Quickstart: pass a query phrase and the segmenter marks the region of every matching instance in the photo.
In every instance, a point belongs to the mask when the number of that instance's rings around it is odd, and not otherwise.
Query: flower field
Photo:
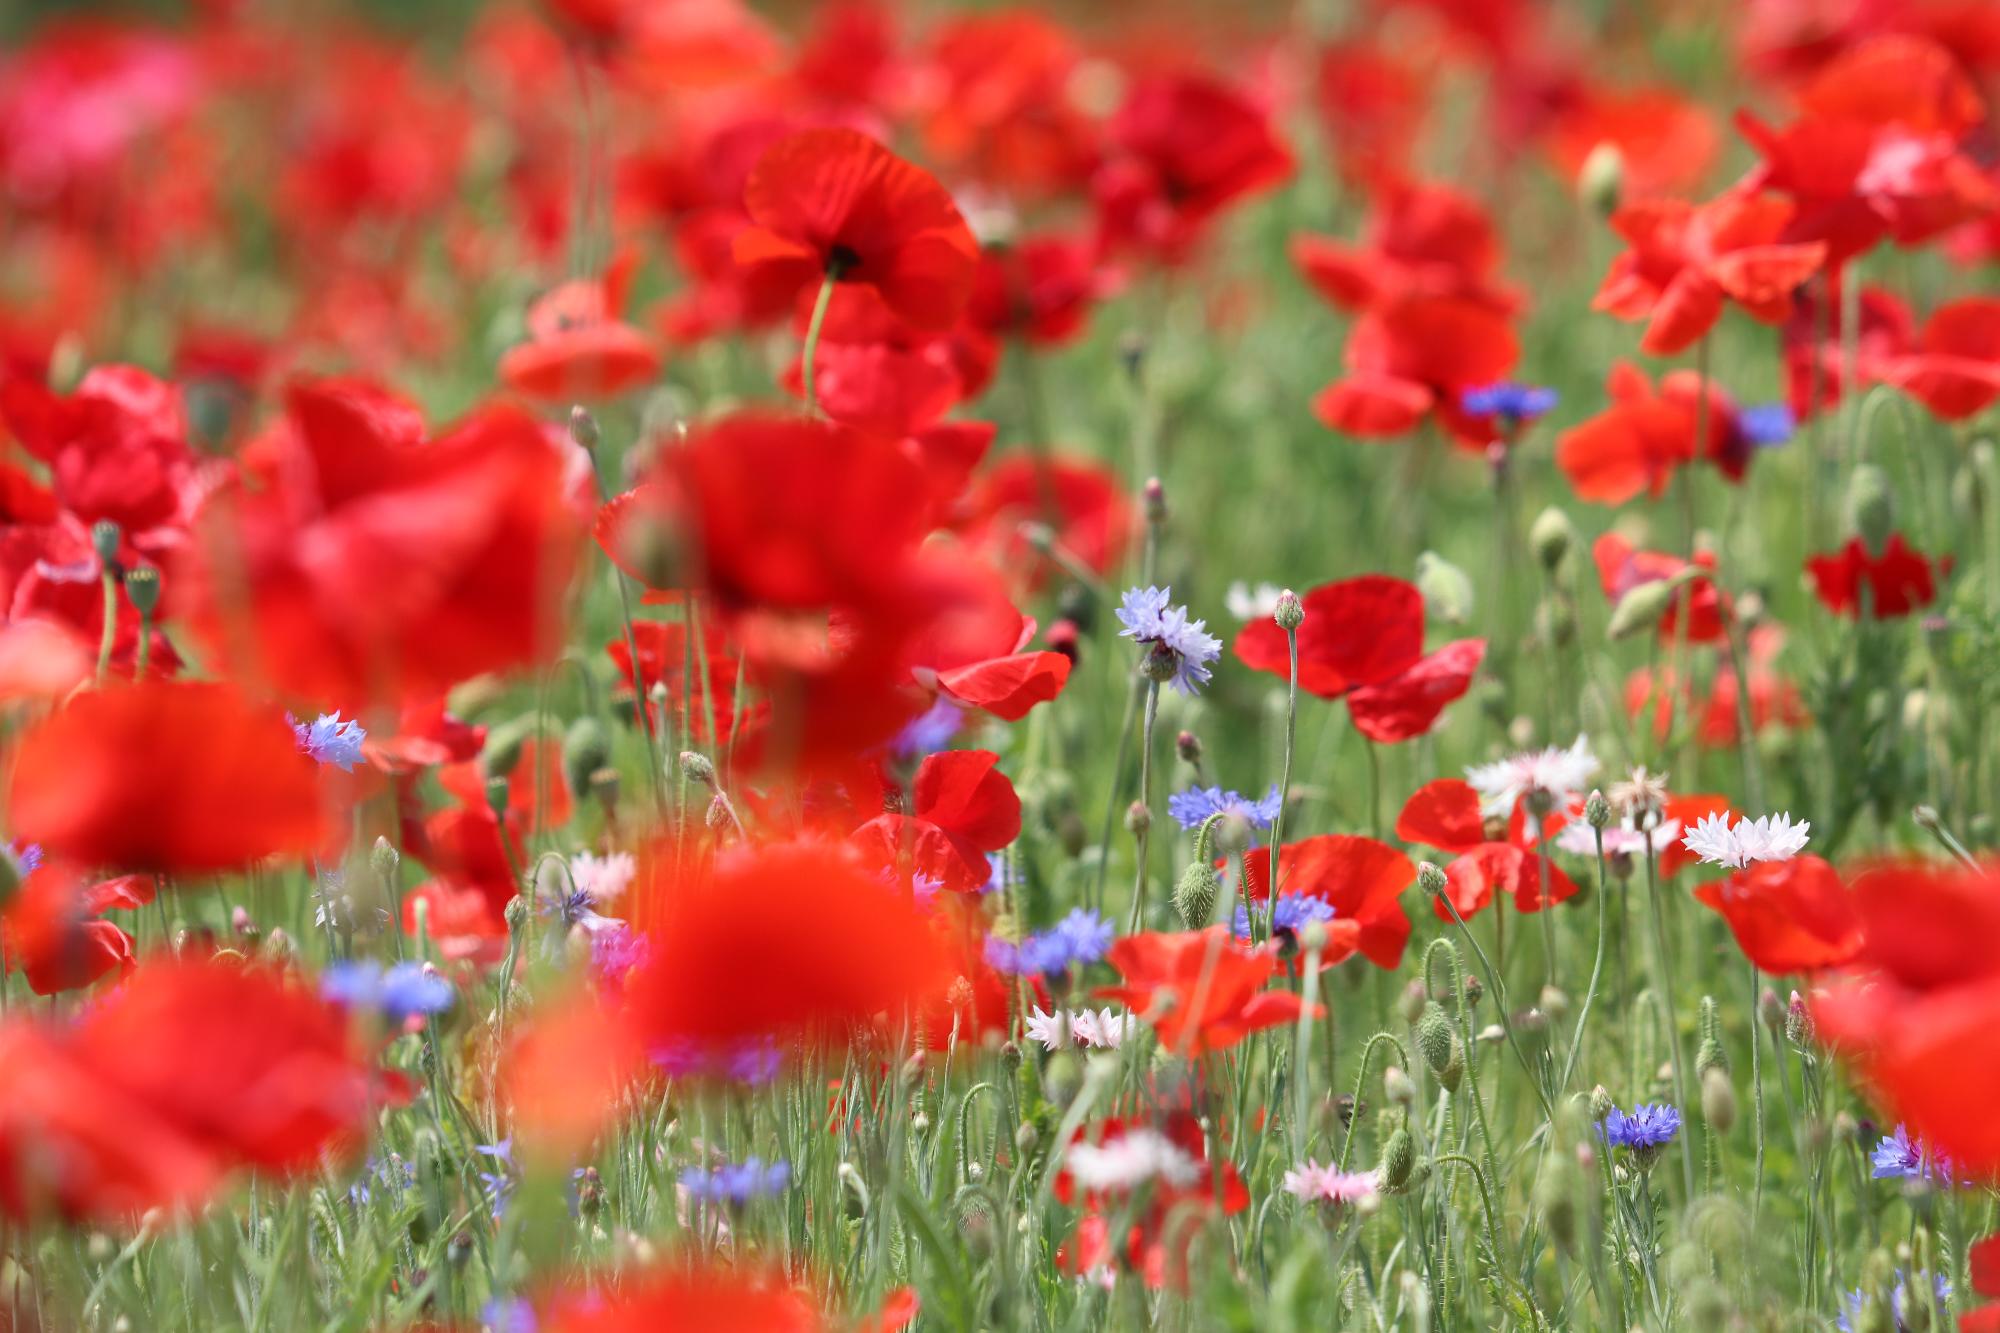
[[[927,0],[163,0],[0,11],[0,1333],[1293,1330],[2000,1331],[2000,9],[1985,0],[1116,0],[1000,6]]]

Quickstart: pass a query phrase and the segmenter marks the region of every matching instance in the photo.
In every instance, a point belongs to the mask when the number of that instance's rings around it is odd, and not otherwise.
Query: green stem
[[[103,597],[102,627],[96,665],[96,680],[101,686],[108,674],[116,637],[118,582],[110,564],[106,561],[101,578]]]
[[[819,412],[816,392],[816,352],[834,289],[840,278],[841,266],[835,262],[829,264],[817,294],[806,334],[802,352],[802,375],[804,395],[808,411],[814,413]]]
[[[1141,737],[1139,803],[1147,814],[1135,832],[1135,884],[1131,918],[1127,933],[1136,933],[1143,928],[1147,878],[1151,811],[1150,804],[1151,757],[1153,749],[1159,690],[1159,681],[1148,679],[1144,719]]]

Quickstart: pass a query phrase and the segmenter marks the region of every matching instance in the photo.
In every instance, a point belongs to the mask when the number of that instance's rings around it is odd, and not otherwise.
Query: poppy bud
[[[1384,1144],[1378,1170],[1379,1188],[1386,1193],[1402,1193],[1408,1187],[1416,1162],[1414,1141],[1407,1128],[1398,1127]]]
[[[1805,1002],[1798,992],[1792,991],[1787,1008],[1784,1030],[1787,1038],[1796,1046],[1802,1047],[1814,1040],[1815,1026]]]
[[[1133,801],[1127,810],[1124,823],[1127,830],[1135,836],[1149,828],[1151,823],[1151,815],[1149,807],[1143,801]]]
[[[1786,1010],[1773,989],[1767,986],[1761,992],[1758,1001],[1758,1018],[1765,1026],[1773,1030],[1782,1030],[1786,1019]]]
[[[1399,996],[1398,1009],[1405,1021],[1414,1027],[1424,1015],[1429,1004],[1428,989],[1423,979],[1411,978]]]
[[[1565,512],[1552,506],[1544,509],[1531,526],[1529,534],[1529,542],[1536,558],[1546,572],[1553,573],[1561,566],[1577,540],[1575,527]]]
[[[1391,1065],[1384,1068],[1383,1079],[1385,1095],[1392,1104],[1408,1108],[1414,1105],[1416,1098],[1416,1086],[1407,1073],[1398,1066]]]
[[[561,754],[565,781],[571,793],[580,796],[589,790],[591,774],[608,762],[610,755],[609,740],[601,724],[593,717],[587,715],[575,719],[565,732]]]
[[[1330,935],[1324,922],[1316,921],[1308,921],[1297,933],[1298,949],[1308,954],[1318,954],[1324,951],[1329,940]]]
[[[1015,1138],[1015,1146],[1024,1159],[1035,1151],[1039,1142],[1039,1130],[1032,1121],[1023,1121],[1016,1131]]]
[[[1302,602],[1296,593],[1290,589],[1285,589],[1279,594],[1273,617],[1276,624],[1282,629],[1288,632],[1297,630],[1306,618]]]
[[[1251,843],[1254,830],[1248,819],[1238,811],[1231,811],[1222,815],[1216,822],[1213,838],[1215,848],[1225,854],[1241,854],[1247,851]]]
[[[1188,730],[1181,730],[1176,737],[1176,749],[1181,760],[1191,765],[1199,764],[1203,752],[1200,740],[1194,733]]]
[[[1635,585],[1621,597],[1613,610],[1607,626],[1607,639],[1617,641],[1656,626],[1673,602],[1678,586],[1674,579],[1651,579]]]
[[[377,876],[385,882],[393,882],[398,873],[400,865],[400,854],[385,836],[378,836],[370,852],[371,864]]]
[[[1463,1075],[1463,1053],[1458,1037],[1441,1008],[1434,1004],[1427,1007],[1415,1028],[1415,1044],[1437,1081],[1449,1092],[1455,1092]]]
[[[1578,1203],[1583,1184],[1581,1169],[1573,1157],[1564,1153],[1553,1153],[1536,1178],[1533,1194],[1534,1206],[1541,1215],[1551,1236],[1566,1253],[1574,1254],[1579,1213]]]
[[[1050,1055],[1042,1070],[1043,1089],[1050,1102],[1060,1109],[1067,1110],[1081,1091],[1083,1084],[1083,1068],[1075,1054],[1067,1050],[1058,1050]]]
[[[1624,154],[1614,142],[1606,141],[1597,144],[1586,157],[1577,177],[1578,201],[1598,216],[1608,218],[1616,211],[1622,198],[1625,170]]]
[[[98,520],[91,528],[91,541],[93,549],[101,563],[108,569],[115,566],[122,539],[122,530],[119,524],[110,520]]]
[[[516,893],[507,903],[504,913],[504,918],[511,935],[519,935],[524,928],[529,918],[529,906],[525,898]]]
[[[1535,615],[1536,633],[1539,641],[1559,647],[1566,647],[1575,640],[1576,618],[1573,604],[1567,597],[1545,597],[1537,603]]]
[[[1449,883],[1444,871],[1432,862],[1425,861],[1418,864],[1417,871],[1417,884],[1427,897],[1436,897],[1443,894]]]
[[[716,780],[714,765],[707,757],[697,752],[683,751],[678,758],[682,772],[687,778],[713,790]]]
[[[1023,1054],[1019,1045],[1010,1041],[1003,1043],[1000,1053],[1003,1065],[1010,1074],[1018,1070],[1023,1060]]]
[[[1612,814],[1610,803],[1600,790],[1593,789],[1586,800],[1585,807],[1586,822],[1594,829],[1603,829],[1611,824]]]
[[[1695,1065],[1698,1076],[1704,1076],[1711,1070],[1719,1070],[1727,1076],[1730,1067],[1726,1052],[1720,1042],[1713,1036],[1703,1037],[1698,1049]]]
[[[1221,886],[1219,877],[1213,867],[1205,861],[1198,859],[1189,863],[1180,875],[1174,894],[1174,905],[1188,929],[1201,929],[1209,923]]]
[[[607,809],[614,808],[618,802],[620,790],[620,776],[615,768],[605,766],[594,771],[590,776],[590,792]]]
[[[1484,997],[1484,987],[1478,975],[1467,975],[1464,982],[1463,997],[1463,1007],[1467,1009],[1475,1009]]]
[[[583,405],[579,404],[571,407],[568,425],[570,437],[579,448],[594,456],[601,439],[601,433],[597,422],[592,413]]]
[[[1417,558],[1415,583],[1423,598],[1427,615],[1433,623],[1451,625],[1464,624],[1468,619],[1474,606],[1474,590],[1469,575],[1434,552],[1424,551]]]
[[[157,568],[149,565],[141,565],[125,571],[123,581],[124,589],[129,600],[142,617],[151,618],[158,606],[161,589],[160,573]]]
[[[1860,463],[1851,472],[1843,506],[1844,517],[1849,530],[1863,541],[1871,552],[1880,553],[1894,527],[1893,499],[1886,473],[1874,464]]]
[[[1713,1066],[1701,1075],[1700,1101],[1704,1120],[1718,1133],[1727,1134],[1734,1124],[1737,1112],[1737,1102],[1731,1081],[1725,1067]]]

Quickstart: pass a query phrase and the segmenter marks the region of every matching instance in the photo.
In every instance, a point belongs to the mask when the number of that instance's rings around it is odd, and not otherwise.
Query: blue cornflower
[[[788,1162],[780,1161],[767,1164],[760,1158],[751,1157],[739,1164],[728,1164],[707,1170],[691,1166],[681,1173],[678,1181],[691,1198],[711,1202],[725,1202],[741,1206],[752,1199],[782,1193],[790,1183],[790,1168]]]
[[[925,712],[908,722],[890,742],[888,748],[891,754],[904,759],[916,759],[942,749],[951,741],[963,724],[964,710],[948,698],[940,695]]]
[[[378,1012],[392,1024],[399,1024],[414,1015],[435,1015],[451,1008],[456,995],[452,984],[427,964],[414,961],[401,962],[385,970],[374,960],[333,961],[321,974],[320,987],[323,997],[351,1009],[364,1009]]]
[[[1949,1162],[1910,1138],[1906,1125],[1898,1123],[1893,1135],[1883,1136],[1871,1154],[1871,1178],[1938,1179],[1950,1184],[1952,1175]]]
[[[1059,944],[1064,956],[1063,966],[1081,965],[1097,961],[1108,951],[1114,936],[1113,925],[1097,912],[1077,907],[1044,934],[1044,938]]]
[[[1019,871],[1009,869],[1007,859],[1002,853],[988,852],[986,856],[990,869],[989,879],[979,892],[984,893],[992,893],[1012,887],[1022,882],[1022,876]]]
[[[650,1047],[648,1054],[652,1063],[672,1077],[720,1077],[751,1086],[758,1086],[773,1081],[782,1068],[784,1052],[771,1038],[752,1039],[738,1046],[725,1050],[678,1038]]]
[[[1168,796],[1168,811],[1184,830],[1195,830],[1209,818],[1218,814],[1240,814],[1255,828],[1269,828],[1282,808],[1283,801],[1278,785],[1274,783],[1262,799],[1252,799],[1232,790],[1226,791],[1218,787],[1196,787]]]
[[[554,893],[538,899],[537,906],[542,915],[556,919],[561,924],[563,936],[572,928],[579,925],[589,928],[604,920],[596,911],[596,899],[588,889],[575,888]]]
[[[367,1204],[372,1198],[376,1188],[384,1188],[391,1199],[415,1187],[416,1172],[414,1163],[392,1153],[387,1159],[368,1158],[363,1171],[349,1190],[350,1199],[358,1206]]]
[[[482,1308],[480,1317],[483,1324],[492,1333],[538,1333],[540,1323],[532,1304],[522,1298],[494,1298]]]
[[[475,1152],[494,1161],[497,1169],[493,1172],[475,1172],[490,1196],[494,1219],[499,1221],[509,1197],[518,1184],[516,1165],[512,1157],[512,1139],[510,1135],[492,1144],[473,1145]]]
[[[1677,1109],[1663,1104],[1638,1104],[1629,1116],[1615,1107],[1604,1117],[1602,1128],[1605,1139],[1609,1144],[1631,1150],[1635,1160],[1642,1168],[1649,1167],[1664,1147],[1674,1139],[1681,1126],[1681,1116]]]
[[[985,958],[999,972],[1021,975],[1048,975],[1097,961],[1108,951],[1114,935],[1112,924],[1095,911],[1078,908],[1048,930],[1030,935],[1018,944],[990,935],[985,944]]]
[[[1206,664],[1220,658],[1222,641],[1205,633],[1205,621],[1190,621],[1185,608],[1170,605],[1171,588],[1128,588],[1115,614],[1123,627],[1119,634],[1150,647],[1149,671],[1158,670],[1156,678],[1168,683],[1184,695],[1194,695],[1213,675]]]
[[[331,714],[321,714],[310,724],[300,722],[288,712],[287,719],[292,725],[299,749],[320,763],[336,766],[349,773],[362,758],[362,747],[367,735],[357,720],[342,720],[338,711]]]
[[[1559,400],[1557,392],[1551,388],[1525,385],[1513,382],[1501,382],[1462,390],[1459,405],[1467,415],[1478,417],[1495,416],[1502,418],[1510,429],[1534,420],[1552,410]]]
[[[1796,429],[1796,420],[1791,408],[1782,402],[1744,405],[1738,410],[1737,421],[1738,432],[1743,439],[1753,445],[1767,447],[1783,443],[1791,438]]]
[[[1284,930],[1295,934],[1310,923],[1331,921],[1337,915],[1334,906],[1323,899],[1308,894],[1285,892],[1277,898],[1271,924],[1273,932]],[[1237,937],[1248,940],[1251,936],[1251,928],[1247,906],[1240,901],[1237,906],[1234,925]]]
[[[1865,1293],[1858,1288],[1844,1294],[1841,1299],[1842,1308],[1835,1325],[1844,1333],[1853,1333],[1865,1311],[1867,1300]],[[1907,1273],[1897,1269],[1896,1284],[1891,1293],[1890,1304],[1898,1333],[1910,1327],[1907,1318],[1909,1294]],[[1934,1278],[1936,1298],[1939,1305],[1948,1302],[1952,1290],[1949,1281],[1941,1274],[1935,1274]]]
[[[38,843],[19,844],[10,842],[7,846],[7,851],[14,859],[19,876],[23,879],[36,871],[43,862],[44,854],[42,846]]]

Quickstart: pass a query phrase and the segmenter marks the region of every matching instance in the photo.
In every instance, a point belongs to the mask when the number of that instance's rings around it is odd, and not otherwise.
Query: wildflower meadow
[[[2000,1330],[2000,5],[1988,0],[19,0],[0,7],[0,1333],[728,1333],[1128,1330],[1749,1333]]]

